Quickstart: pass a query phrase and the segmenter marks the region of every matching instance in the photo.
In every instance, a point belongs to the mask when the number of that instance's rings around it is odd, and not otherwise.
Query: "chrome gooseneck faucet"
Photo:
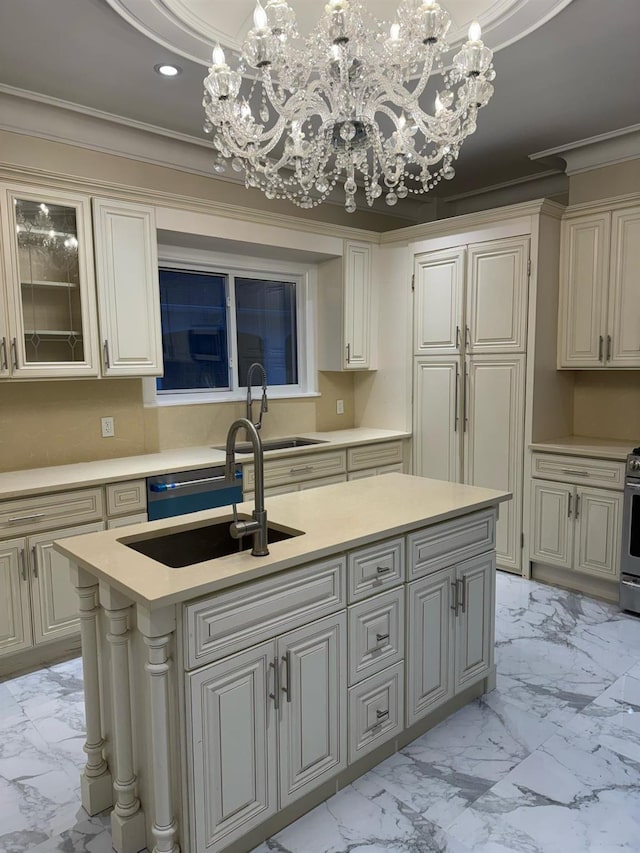
[[[262,415],[268,411],[267,386],[266,372],[264,367],[260,362],[255,362],[250,365],[247,372],[247,389],[246,412],[246,419],[255,425],[256,430],[260,430],[262,425]],[[251,391],[253,374],[256,370],[260,372],[262,380],[262,396],[258,423],[254,423],[252,415],[252,400]],[[246,438],[250,440],[248,433]]]
[[[240,418],[232,422],[227,435],[226,444],[225,477],[229,483],[235,483],[235,446],[237,434],[241,429],[245,430],[253,449],[255,474],[255,502],[251,520],[242,520],[238,518],[236,504],[233,504],[234,521],[230,524],[230,533],[233,538],[240,539],[249,534],[253,534],[253,546],[250,554],[257,556],[265,556],[269,554],[267,538],[267,515],[264,504],[264,463],[262,443],[258,430],[258,425],[254,425],[250,419]]]

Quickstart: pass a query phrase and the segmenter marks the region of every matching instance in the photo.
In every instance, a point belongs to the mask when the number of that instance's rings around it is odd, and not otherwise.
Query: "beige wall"
[[[576,372],[574,390],[574,434],[633,441],[640,444],[640,371],[594,371]]]
[[[6,471],[126,456],[191,445],[222,444],[231,421],[245,413],[244,403],[226,403],[163,407],[143,407],[141,381],[137,379],[103,379],[0,383],[0,471]],[[264,433],[265,437],[303,432],[354,427],[353,376],[349,374],[319,374],[320,397],[270,401],[269,411],[264,417]],[[114,416],[115,438],[102,438],[100,418],[104,416]],[[345,415],[335,415],[337,398],[345,401]]]
[[[572,175],[569,180],[569,204],[572,205],[597,201],[617,196],[621,196],[640,191],[640,158],[621,163]]]

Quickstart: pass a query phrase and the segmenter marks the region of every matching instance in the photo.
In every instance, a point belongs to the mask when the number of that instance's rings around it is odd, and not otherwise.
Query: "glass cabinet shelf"
[[[79,287],[79,283],[77,282],[60,281],[52,280],[21,280],[21,286],[47,287],[74,289]]]
[[[34,330],[28,329],[24,331],[24,337],[39,337],[43,338],[48,337],[74,338],[78,339],[82,339],[82,333],[77,330],[66,330],[44,329],[36,329]]]

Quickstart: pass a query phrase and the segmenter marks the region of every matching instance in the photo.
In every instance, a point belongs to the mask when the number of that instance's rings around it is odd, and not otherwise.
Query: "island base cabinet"
[[[320,620],[201,669],[187,676],[187,694],[192,724],[189,766],[191,809],[195,823],[194,850],[217,853],[286,806],[346,768],[346,615],[342,613]]]
[[[492,652],[493,578],[495,571],[495,552],[488,552],[409,584],[408,589],[408,622],[407,647],[408,669],[407,700],[407,726],[411,726],[457,694],[489,674],[492,666]]]

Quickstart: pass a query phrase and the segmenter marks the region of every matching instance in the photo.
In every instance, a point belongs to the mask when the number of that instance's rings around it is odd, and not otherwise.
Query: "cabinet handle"
[[[45,517],[45,512],[32,514],[20,516],[10,517],[7,519],[7,523],[11,524],[25,521],[29,521],[39,519]]]
[[[279,672],[278,660],[275,657],[274,661],[269,664],[270,669],[274,669],[274,692],[269,694],[269,698],[274,699],[274,707],[276,711],[279,710],[280,704],[280,695]]]
[[[32,549],[32,553],[33,573],[34,578],[38,578],[38,568],[37,551],[37,547],[33,545]]]
[[[389,715],[389,711],[377,709],[376,712],[376,722],[365,731],[368,732],[373,732],[380,728],[382,724],[383,720],[388,719]]]
[[[1,346],[3,355],[2,362],[2,370],[8,370],[8,361],[7,348],[6,337],[2,337]]]
[[[575,469],[567,468],[562,468],[561,471],[566,474],[580,476],[589,476],[590,472],[586,470]]]
[[[569,492],[568,499],[568,510],[567,514],[569,518],[571,517],[572,513],[572,499],[573,495]]]
[[[286,695],[287,699],[287,703],[291,703],[292,699],[291,692],[291,652],[288,650],[282,658],[282,659],[285,664],[286,674],[285,685],[281,689]]]
[[[306,466],[302,466],[290,468],[290,474],[304,473],[308,473],[313,471],[313,466],[308,465]]]
[[[459,417],[458,410],[459,386],[459,368],[456,363],[455,386],[455,397],[454,410],[455,414],[454,425],[454,431],[457,432],[458,428]]]
[[[350,354],[350,343],[347,343],[346,348],[346,360],[347,364],[349,364],[351,359]]]
[[[579,494],[576,495],[575,514],[575,515],[576,520],[579,516],[580,496]]]
[[[23,580],[27,582],[27,569],[25,549],[21,548],[19,552],[21,567],[21,575]]]
[[[18,367],[17,356],[17,346],[16,339],[14,336],[11,343],[12,357],[13,366],[16,371]]]
[[[459,325],[456,325],[456,332],[455,345],[456,349],[459,349],[460,343],[460,329]]]
[[[378,575],[386,574],[392,571],[392,567],[380,565],[376,567],[376,571]]]
[[[380,643],[389,639],[389,633],[385,633],[381,634],[380,633],[376,633],[376,640],[379,644]]]
[[[607,363],[611,359],[612,339],[611,335],[607,335],[607,340],[606,359]]]
[[[452,597],[452,603],[450,607],[457,615],[458,603],[458,587],[457,582],[451,583]]]
[[[602,361],[603,359],[603,346],[604,340],[602,335],[599,336],[598,353],[598,361]]]
[[[465,325],[465,348],[470,348],[470,329],[468,325]]]
[[[466,361],[463,366],[463,431],[466,432],[468,423],[467,404],[467,396],[468,398],[467,390],[468,370],[467,372]]]
[[[109,369],[110,365],[109,350],[108,340],[106,338],[103,343],[104,363],[105,369]]]
[[[466,576],[461,579],[457,579],[457,584],[460,584],[461,593],[460,596],[460,604],[462,612],[465,613],[466,611],[466,601],[467,597],[466,584]]]
[[[389,710],[383,710],[377,709],[376,712],[376,716],[378,720],[384,719],[384,718],[389,716]]]

